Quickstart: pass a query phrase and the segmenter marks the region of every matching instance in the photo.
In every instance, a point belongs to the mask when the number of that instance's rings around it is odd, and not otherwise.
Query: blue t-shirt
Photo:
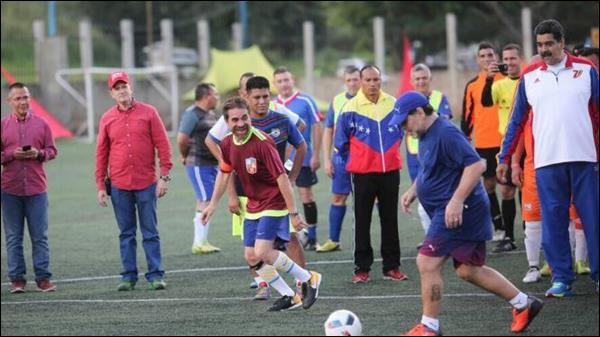
[[[491,240],[491,219],[489,207],[489,201],[482,184],[478,184],[464,202],[465,208],[463,212],[463,224],[457,228],[453,229],[446,228],[444,218],[446,205],[454,194],[459,184],[465,167],[480,161],[480,157],[462,132],[456,127],[444,118],[438,117],[425,134],[420,137],[419,142],[418,158],[421,169],[416,179],[417,195],[420,202],[433,221],[426,236],[436,238],[478,241]]]
[[[288,143],[295,148],[305,141],[302,135],[298,129],[287,116],[270,110],[269,111],[264,118],[251,118],[252,126],[268,134],[273,139],[275,143],[282,162],[285,162],[285,151]]]
[[[298,92],[288,99],[289,100],[284,101],[278,97],[277,102],[285,105],[285,107],[299,115],[302,120],[306,123],[306,126],[302,133],[307,146],[307,152],[303,162],[303,167],[309,167],[312,156],[312,125],[313,125],[319,122],[319,112],[316,103],[312,97],[302,93]],[[295,151],[293,151],[290,157],[292,161],[295,155]]]

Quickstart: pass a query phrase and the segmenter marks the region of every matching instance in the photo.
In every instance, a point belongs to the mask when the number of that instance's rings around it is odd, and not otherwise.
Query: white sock
[[[205,223],[203,227],[204,227],[203,235],[202,240],[202,244],[206,244],[208,243],[208,239],[207,239],[209,231],[210,225],[210,219],[209,221]]]
[[[201,211],[197,211],[195,216],[193,220],[194,224],[194,245],[199,245],[203,244],[203,239],[205,236],[205,227],[202,223],[201,221],[202,213]]]
[[[422,316],[421,323],[425,325],[431,329],[437,331],[439,331],[439,319],[430,317],[423,315]]]
[[[541,221],[526,221],[525,226],[525,237],[524,241],[526,250],[527,259],[530,266],[538,266],[539,268],[540,256],[541,242],[542,232]]]
[[[581,229],[576,229],[575,232],[575,239],[576,243],[575,248],[575,255],[576,261],[587,261],[588,259],[588,255],[587,244],[585,234],[583,230]]]
[[[519,292],[514,298],[509,301],[509,302],[515,309],[520,310],[521,310],[527,307],[528,301],[528,296],[522,292]]]
[[[424,230],[425,234],[427,234],[429,228],[431,223],[431,220],[421,203],[418,203],[418,212],[423,230]]]
[[[278,252],[278,257],[273,265],[278,271],[281,271],[291,275],[302,282],[306,282],[310,280],[311,274],[306,270],[302,268],[290,259],[287,255],[282,252]]]
[[[264,264],[257,272],[260,276],[266,282],[283,296],[293,296],[294,292],[281,277],[277,272],[273,265]]]
[[[288,296],[293,297],[295,293],[296,292],[289,287],[289,286],[281,276],[279,276],[268,284],[268,285],[277,291],[283,296]]]

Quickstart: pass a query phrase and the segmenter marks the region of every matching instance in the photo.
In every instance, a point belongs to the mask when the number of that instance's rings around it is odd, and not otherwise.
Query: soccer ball
[[[324,325],[325,331],[326,336],[362,336],[362,325],[359,319],[353,312],[346,310],[337,310],[330,314]]]

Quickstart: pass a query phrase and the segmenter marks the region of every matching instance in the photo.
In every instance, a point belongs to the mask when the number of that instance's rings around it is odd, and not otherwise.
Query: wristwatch
[[[166,182],[172,181],[170,180],[172,179],[170,175],[163,175],[165,176],[160,176],[160,179]]]
[[[297,212],[290,212],[289,215],[291,217],[295,217],[299,215],[299,213]]]

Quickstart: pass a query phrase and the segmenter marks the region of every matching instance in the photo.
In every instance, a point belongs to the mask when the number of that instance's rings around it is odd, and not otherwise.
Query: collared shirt
[[[46,122],[41,118],[29,112],[28,112],[24,120],[20,121],[14,113],[1,120],[1,162],[2,166],[1,183],[1,188],[3,192],[20,196],[30,196],[46,192],[47,188],[47,181],[45,172],[43,167],[43,163],[52,159],[58,154],[50,128]],[[15,149],[26,145],[30,145],[40,151],[37,159],[17,160],[12,156]]]
[[[150,105],[133,100],[131,107],[127,111],[122,111],[115,106],[107,111],[101,118],[97,142],[96,157],[96,184],[98,190],[104,190],[104,178],[109,175],[114,186],[125,190],[138,190],[145,189],[157,181],[155,148],[157,150],[160,163],[160,175],[168,175],[172,166],[171,157],[171,149],[165,128],[156,109]]]
[[[506,163],[514,151],[530,115],[532,126],[534,149],[534,163],[536,169],[555,164],[573,162],[598,162],[599,136],[599,87],[598,72],[589,61],[568,54],[557,67],[549,67],[542,61],[529,66],[524,72],[518,85],[510,120],[499,157],[500,163]]]
[[[348,172],[360,174],[371,173],[385,173],[397,170],[402,167],[402,160],[399,149],[403,134],[402,130],[391,123],[396,100],[394,97],[381,91],[377,103],[370,102],[361,89],[356,96],[346,103],[338,120],[335,128],[334,145],[335,149],[347,162],[346,168]]]
[[[504,79],[494,82],[492,86],[492,100],[494,104],[498,106],[499,126],[498,130],[502,136],[504,136],[510,115],[510,109],[511,109],[519,78],[504,77]]]

